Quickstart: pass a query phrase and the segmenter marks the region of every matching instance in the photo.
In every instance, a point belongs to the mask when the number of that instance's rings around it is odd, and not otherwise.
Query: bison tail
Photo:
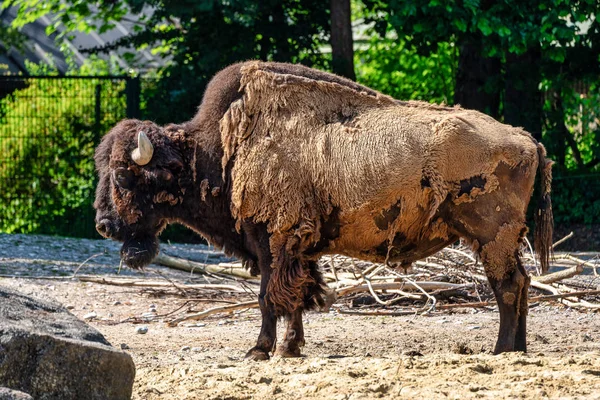
[[[539,257],[542,271],[544,273],[548,271],[550,255],[552,250],[553,222],[553,217],[551,197],[551,193],[552,173],[551,169],[553,162],[546,158],[546,152],[544,146],[538,143],[539,173],[540,195],[537,208],[534,219],[535,223],[534,240],[534,245]]]

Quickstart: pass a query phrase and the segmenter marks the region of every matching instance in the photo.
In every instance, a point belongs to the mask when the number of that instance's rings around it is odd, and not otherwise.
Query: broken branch
[[[552,245],[552,249],[553,249],[559,245],[563,243],[574,236],[574,232],[570,232],[570,233],[561,239],[556,242]]]
[[[220,290],[245,293],[245,291],[237,286],[216,284],[177,284],[173,282],[151,281],[146,280],[124,279],[117,279],[94,276],[81,275],[76,277],[79,280],[83,282],[88,282],[118,286],[139,287],[158,287],[165,288],[173,287],[184,290],[195,289],[199,289]]]
[[[426,291],[429,291],[445,289],[467,289],[473,287],[473,284],[456,284],[444,282],[415,282],[419,287]],[[420,291],[420,289],[404,282],[388,282],[386,283],[379,283],[371,284],[373,290],[392,290],[415,291]],[[369,291],[369,286],[365,284],[336,289],[338,296],[344,296],[353,293]]]

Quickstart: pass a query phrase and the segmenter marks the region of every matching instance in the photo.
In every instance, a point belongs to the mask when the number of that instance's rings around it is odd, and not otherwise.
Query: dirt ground
[[[551,398],[600,399],[600,323],[597,314],[574,311],[552,306],[539,306],[532,309],[529,321],[529,354],[490,355],[496,335],[498,316],[494,311],[473,311],[429,317],[371,317],[310,313],[305,318],[307,344],[300,359],[284,359],[277,357],[265,362],[244,361],[244,352],[253,344],[260,327],[259,313],[253,310],[226,316],[219,315],[192,326],[171,328],[160,322],[149,322],[147,334],[136,334],[136,325],[129,323],[111,324],[116,321],[148,312],[152,303],[159,314],[176,309],[184,300],[171,297],[153,298],[136,289],[77,282],[53,282],[41,280],[3,279],[0,283],[35,295],[54,298],[71,308],[73,313],[81,318],[93,311],[99,316],[89,323],[102,332],[113,345],[126,347],[137,367],[133,399],[300,399],[443,398]],[[204,303],[193,307],[198,310],[216,305]]]
[[[273,358],[263,362],[245,361],[244,354],[254,343],[260,328],[260,316],[258,310],[246,310],[226,315],[218,314],[202,321],[172,328],[159,320],[145,323],[147,334],[136,333],[137,323],[117,323],[129,317],[140,317],[154,308],[159,316],[175,310],[186,302],[181,297],[133,288],[57,279],[0,278],[0,284],[61,302],[80,318],[94,312],[97,316],[89,322],[116,347],[121,347],[132,355],[137,368],[133,399],[371,399],[375,398],[438,399],[503,398],[544,399],[600,399],[600,320],[597,313],[576,311],[551,303],[533,304],[528,323],[528,354],[518,353],[491,356],[498,329],[498,313],[492,308],[440,314],[433,316],[373,317],[342,315],[335,312],[307,314],[304,318],[307,344],[303,351],[305,357],[296,359]],[[17,256],[8,254],[5,237],[0,239],[0,263],[5,275],[18,264],[22,275],[25,268],[59,268],[46,249],[46,259],[28,265],[26,257],[40,256],[32,253]],[[220,305],[213,301],[200,301],[190,305],[196,311]],[[85,245],[73,245],[73,252],[81,251]],[[68,268],[76,268],[80,263],[73,262]],[[235,300],[246,300],[250,297],[238,296]],[[65,259],[65,248],[58,252]]]

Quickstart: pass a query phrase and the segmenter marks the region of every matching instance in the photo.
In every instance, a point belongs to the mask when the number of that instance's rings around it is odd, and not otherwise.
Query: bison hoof
[[[284,345],[282,346],[277,348],[275,354],[282,357],[287,358],[291,358],[304,357],[301,353],[300,349],[299,347],[293,348],[288,347]]]
[[[259,348],[253,347],[255,348],[250,349],[245,356],[245,358],[250,360],[257,361],[262,361],[269,360],[270,357],[267,351],[265,351]]]

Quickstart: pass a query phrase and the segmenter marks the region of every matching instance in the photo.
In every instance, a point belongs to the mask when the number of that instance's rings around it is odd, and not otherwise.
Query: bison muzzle
[[[340,77],[301,66],[277,63],[247,62],[228,67],[216,75],[207,88],[196,116],[189,122],[161,127],[149,121],[124,120],[103,138],[95,157],[99,180],[95,201],[97,229],[103,236],[124,242],[120,255],[126,264],[137,269],[151,262],[158,252],[158,234],[171,222],[188,226],[230,255],[241,258],[261,280],[259,300],[263,323],[257,343],[246,355],[254,359],[267,359],[276,346],[276,322],[281,316],[288,322],[284,340],[277,350],[282,356],[299,356],[304,342],[302,313],[325,303],[325,285],[316,263],[322,255],[338,253],[375,262],[409,264],[463,238],[481,259],[500,308],[500,330],[495,352],[526,351],[527,293],[530,279],[519,259],[519,250],[526,233],[525,216],[539,170],[541,205],[535,212],[536,225],[535,242],[543,270],[547,270],[552,231],[552,214],[550,196],[551,162],[546,159],[544,147],[522,129],[504,125],[479,112],[424,103],[399,101]]]

